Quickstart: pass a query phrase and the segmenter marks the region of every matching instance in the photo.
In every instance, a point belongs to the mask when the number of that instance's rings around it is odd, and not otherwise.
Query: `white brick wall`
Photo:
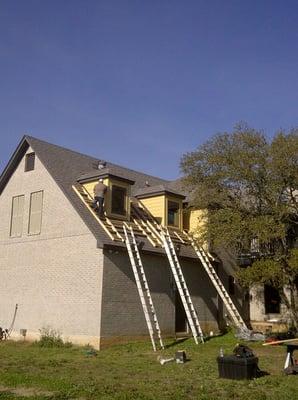
[[[264,289],[263,285],[257,285],[250,290],[250,296],[251,300],[250,303],[250,317],[252,321],[265,321],[272,318],[279,320],[286,320],[289,318],[289,314],[285,305],[285,304],[281,303],[280,308],[281,313],[277,314],[266,314],[265,312],[264,293]]]
[[[40,328],[47,325],[59,330],[71,340],[97,345],[100,334],[100,322],[103,256],[101,250],[96,248],[96,240],[40,161],[36,157],[35,171],[24,172],[24,158],[21,162],[0,197],[0,294],[1,298],[0,307],[0,326],[7,328],[11,321],[15,305],[20,304],[15,325],[15,334],[18,335],[20,327],[28,329],[29,336],[36,337]],[[44,190],[42,226],[40,235],[27,235],[28,225],[30,192]],[[25,194],[25,207],[22,238],[9,238],[12,197]]]

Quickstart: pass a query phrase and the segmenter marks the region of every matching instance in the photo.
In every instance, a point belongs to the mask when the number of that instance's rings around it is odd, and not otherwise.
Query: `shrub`
[[[61,335],[60,331],[54,329],[48,326],[40,329],[40,339],[38,343],[39,347],[70,347],[72,346],[71,342],[64,342],[61,336]]]

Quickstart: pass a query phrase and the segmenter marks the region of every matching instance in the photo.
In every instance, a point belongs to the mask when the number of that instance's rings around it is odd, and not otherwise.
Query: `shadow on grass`
[[[257,371],[256,378],[260,378],[265,376],[269,376],[271,374],[266,371],[260,370],[258,367]]]
[[[166,349],[171,348],[177,346],[178,346],[182,343],[183,343],[189,339],[191,338],[189,337],[184,337],[182,338],[177,338],[171,343],[169,343],[164,346],[165,348]]]
[[[165,345],[165,349],[166,349],[177,346],[184,342],[188,340],[193,340],[193,338],[190,334],[190,336],[179,337],[173,340],[174,341]],[[204,342],[208,342],[212,340],[213,339],[217,339],[221,337],[227,336],[229,333],[228,331],[224,331],[215,335],[209,336],[204,336]],[[198,336],[198,340],[200,341],[200,339]]]

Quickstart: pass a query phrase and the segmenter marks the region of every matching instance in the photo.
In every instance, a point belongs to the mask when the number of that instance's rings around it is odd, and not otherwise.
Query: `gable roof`
[[[102,170],[97,169],[99,158],[93,157],[55,145],[33,137],[26,135],[22,139],[3,172],[0,178],[0,196],[11,176],[29,147],[30,146],[44,166],[90,230],[97,240],[99,247],[103,247],[104,244],[115,245],[115,242],[110,239],[71,187],[79,180],[92,174],[102,173]],[[134,192],[152,187],[168,187],[171,182],[166,180],[136,171],[112,163],[106,162],[104,169],[113,172],[113,175],[122,176],[135,183],[132,187]],[[160,251],[149,246],[150,251]],[[117,246],[121,245],[121,243],[117,243]]]

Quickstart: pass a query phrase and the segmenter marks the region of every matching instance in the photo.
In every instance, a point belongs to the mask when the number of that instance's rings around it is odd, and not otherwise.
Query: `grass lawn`
[[[285,356],[285,348],[281,346],[272,346],[264,347],[259,344],[248,344],[259,358],[259,367],[271,374],[251,381],[237,381],[218,378],[216,358],[222,345],[226,354],[231,353],[238,340],[231,333],[224,336],[213,338],[204,344],[196,346],[191,338],[179,344],[168,340],[167,350],[155,353],[151,350],[150,342],[137,342],[124,345],[118,345],[102,350],[95,356],[90,355],[84,348],[75,347],[67,348],[48,348],[40,347],[36,344],[7,342],[0,342],[0,400],[8,399],[27,400],[56,399],[75,399],[79,400],[98,399],[108,400],[113,399],[138,399],[142,400],[169,399],[207,399],[214,400],[232,399],[255,400],[269,399],[298,400],[298,376],[285,376],[282,372]],[[177,349],[184,349],[190,361],[184,364],[171,363],[161,366],[157,360],[157,355],[173,356]]]

